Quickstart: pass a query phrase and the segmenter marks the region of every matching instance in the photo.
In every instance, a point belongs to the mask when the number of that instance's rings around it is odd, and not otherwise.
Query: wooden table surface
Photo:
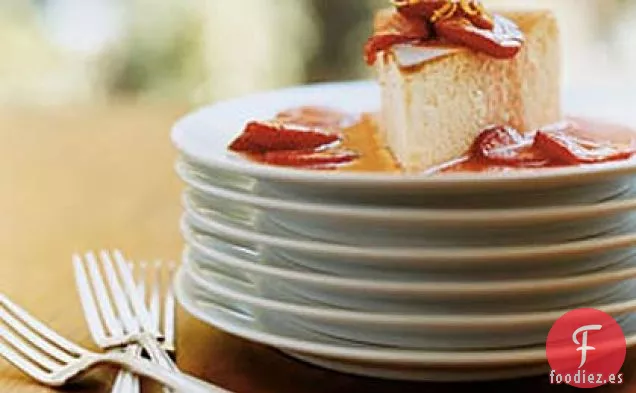
[[[74,288],[70,259],[74,251],[118,247],[134,259],[178,259],[182,245],[178,230],[180,184],[171,168],[176,155],[169,142],[169,129],[174,120],[188,109],[184,106],[155,106],[122,105],[101,108],[83,107],[0,111],[0,290],[66,336],[93,349]],[[575,391],[565,387],[549,386],[547,377],[491,384],[426,384],[400,383],[353,377],[315,368],[290,359],[273,350],[226,335],[196,321],[180,310],[179,319],[178,362],[183,369],[205,378],[237,393],[322,393],[499,392]],[[0,358],[0,393],[44,393],[52,390],[37,386]],[[108,392],[113,373],[107,370],[91,376],[70,390],[76,392]],[[636,370],[636,353],[623,371],[628,375],[626,385],[599,389],[606,392],[636,392],[631,370]]]

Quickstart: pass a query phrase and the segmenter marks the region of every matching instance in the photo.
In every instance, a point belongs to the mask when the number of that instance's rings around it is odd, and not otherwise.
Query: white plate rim
[[[183,286],[184,274],[180,267],[175,276],[174,286],[176,298],[184,309],[196,318],[229,333],[248,340],[281,349],[327,357],[376,363],[396,363],[408,365],[435,366],[447,366],[452,367],[473,365],[482,367],[508,365],[512,363],[520,364],[545,362],[546,358],[545,348],[536,348],[517,350],[502,350],[491,352],[439,352],[415,350],[404,350],[357,348],[317,343],[309,341],[282,336],[250,328],[246,328],[215,320],[194,304],[198,300],[188,299],[190,295]],[[626,337],[628,347],[636,345],[636,334]]]
[[[445,329],[474,329],[479,328],[504,329],[517,326],[533,326],[553,323],[571,309],[565,309],[556,311],[515,313],[504,314],[482,314],[473,316],[457,315],[424,315],[376,313],[338,309],[326,307],[316,307],[291,303],[259,297],[254,294],[243,293],[208,282],[196,274],[199,268],[195,266],[193,260],[183,260],[182,272],[202,288],[211,293],[226,297],[247,305],[269,311],[273,311],[298,316],[308,316],[325,321],[354,325],[359,324],[371,324],[377,326],[406,326],[416,328]],[[591,306],[612,315],[624,314],[636,311],[636,300],[616,302],[605,305]]]
[[[234,239],[290,250],[308,252],[324,255],[335,255],[341,257],[355,257],[373,260],[377,259],[386,260],[412,260],[450,263],[460,261],[465,264],[486,261],[490,262],[497,261],[508,262],[512,260],[531,259],[542,257],[558,257],[562,258],[636,246],[636,233],[617,235],[553,245],[533,246],[479,247],[456,249],[448,248],[398,247],[359,247],[334,244],[310,240],[299,240],[258,232],[252,229],[243,228],[218,220],[212,221],[198,213],[185,195],[182,200],[188,222],[193,222],[194,226],[209,232],[219,232]]]
[[[213,154],[199,154],[198,149],[190,145],[188,133],[195,129],[194,125],[206,118],[218,116],[214,121],[205,121],[213,124],[227,122],[228,117],[239,114],[247,120],[263,120],[262,115],[245,116],[246,112],[258,107],[266,106],[273,109],[267,116],[274,116],[276,111],[305,104],[337,102],[346,102],[345,97],[366,100],[367,110],[376,110],[377,104],[371,105],[369,96],[378,95],[376,83],[367,81],[316,84],[258,93],[218,103],[198,110],[182,118],[173,126],[171,137],[174,146],[188,159],[210,168],[266,180],[300,184],[308,184],[348,188],[389,188],[433,190],[448,189],[487,189],[495,187],[516,188],[529,186],[527,182],[532,182],[534,186],[571,182],[576,183],[607,179],[609,177],[627,176],[636,173],[636,159],[631,160],[573,167],[532,170],[522,170],[500,173],[427,175],[423,174],[394,174],[314,171],[264,165],[240,159],[226,159],[228,155],[226,151]],[[236,135],[241,132],[240,128],[231,131]],[[365,108],[364,103],[355,106]]]
[[[495,280],[478,283],[443,281],[421,283],[392,280],[365,279],[338,277],[322,273],[304,272],[279,267],[260,264],[227,254],[222,251],[208,248],[199,242],[185,220],[181,220],[181,232],[188,246],[197,252],[222,264],[248,273],[313,285],[319,285],[344,291],[350,291],[355,292],[364,291],[371,294],[410,295],[414,296],[449,297],[480,296],[486,297],[501,296],[514,292],[531,291],[535,293],[551,293],[557,291],[591,288],[607,284],[611,284],[636,278],[636,267],[625,267],[608,272],[599,272],[595,271],[574,277],[565,277],[544,279]]]
[[[427,223],[443,225],[459,224],[480,225],[487,221],[489,225],[502,225],[518,223],[530,224],[552,222],[552,221],[594,218],[636,210],[636,195],[632,190],[626,193],[635,197],[590,204],[566,206],[492,209],[442,209],[379,207],[331,203],[320,203],[263,196],[246,191],[236,190],[212,184],[199,182],[186,174],[188,164],[182,161],[176,164],[176,170],[181,179],[196,192],[203,193],[224,200],[257,208],[284,212],[372,221],[383,221],[405,223]]]

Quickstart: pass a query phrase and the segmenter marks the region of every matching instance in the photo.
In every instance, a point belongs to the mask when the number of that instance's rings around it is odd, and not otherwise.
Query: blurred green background
[[[259,90],[310,82],[366,78],[372,75],[362,61],[361,48],[370,31],[373,11],[389,4],[387,0],[0,0],[0,47],[4,52],[0,66],[0,101],[4,104],[47,104],[106,101],[122,99],[176,101],[197,104]],[[553,8],[562,21],[565,47],[565,84],[636,85],[636,7],[636,0],[486,0],[491,6],[532,5]]]

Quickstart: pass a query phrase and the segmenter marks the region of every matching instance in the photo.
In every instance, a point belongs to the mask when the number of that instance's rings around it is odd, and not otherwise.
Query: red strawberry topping
[[[293,128],[288,126],[275,123],[259,122],[249,122],[242,135],[233,142],[230,146],[230,150],[237,152],[250,153],[264,153],[276,151],[312,150],[323,149],[340,141],[340,136],[336,134],[329,134],[322,132],[307,129]]]

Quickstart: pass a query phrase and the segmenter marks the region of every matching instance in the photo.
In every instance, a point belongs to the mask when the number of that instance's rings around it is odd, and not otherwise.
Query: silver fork
[[[93,339],[103,349],[112,349],[126,347],[132,344],[140,344],[148,354],[152,361],[174,372],[180,372],[170,357],[162,348],[157,340],[161,337],[153,325],[151,316],[135,284],[134,277],[128,262],[120,251],[110,252],[103,250],[99,254],[101,264],[93,252],[85,253],[84,261],[78,254],[73,256],[76,281],[80,298]],[[195,379],[212,391],[222,392],[226,391],[200,380]],[[106,276],[106,281],[101,273],[102,268]]]
[[[170,262],[166,265],[159,261],[154,264],[151,274],[152,277],[149,292],[148,308],[154,329],[157,331],[162,331],[163,339],[161,343],[162,348],[170,355],[173,355],[175,351],[175,302],[172,284],[175,266],[174,262]],[[125,370],[121,370],[118,374],[113,385],[111,393],[135,393],[140,392],[140,381],[137,376]],[[146,299],[147,295],[146,291],[148,275],[148,268],[145,262],[138,263],[137,286],[138,294],[142,299]],[[133,344],[128,347],[126,352],[137,356],[141,355],[142,348],[138,344]],[[165,290],[162,291],[163,275],[167,276],[165,283]],[[135,271],[135,266],[131,264],[131,268]],[[170,390],[164,389],[167,393]]]
[[[0,293],[0,355],[28,375],[42,384],[53,387],[63,386],[72,379],[99,365],[110,364],[126,368],[134,373],[154,380],[179,392],[196,393],[230,393],[219,388],[209,388],[193,377],[169,370],[159,365],[137,357],[115,352],[104,354],[98,354],[82,348],[62,337],[49,328]]]
[[[171,355],[175,355],[175,299],[172,284],[176,266],[175,262],[164,263],[158,260],[151,269],[152,283],[149,292],[148,308],[150,315],[152,325],[155,331],[159,332],[162,338],[160,339],[161,345],[164,351]],[[137,282],[137,286],[139,294],[142,298],[146,298],[146,280],[148,265],[143,261],[139,267],[139,272]]]

